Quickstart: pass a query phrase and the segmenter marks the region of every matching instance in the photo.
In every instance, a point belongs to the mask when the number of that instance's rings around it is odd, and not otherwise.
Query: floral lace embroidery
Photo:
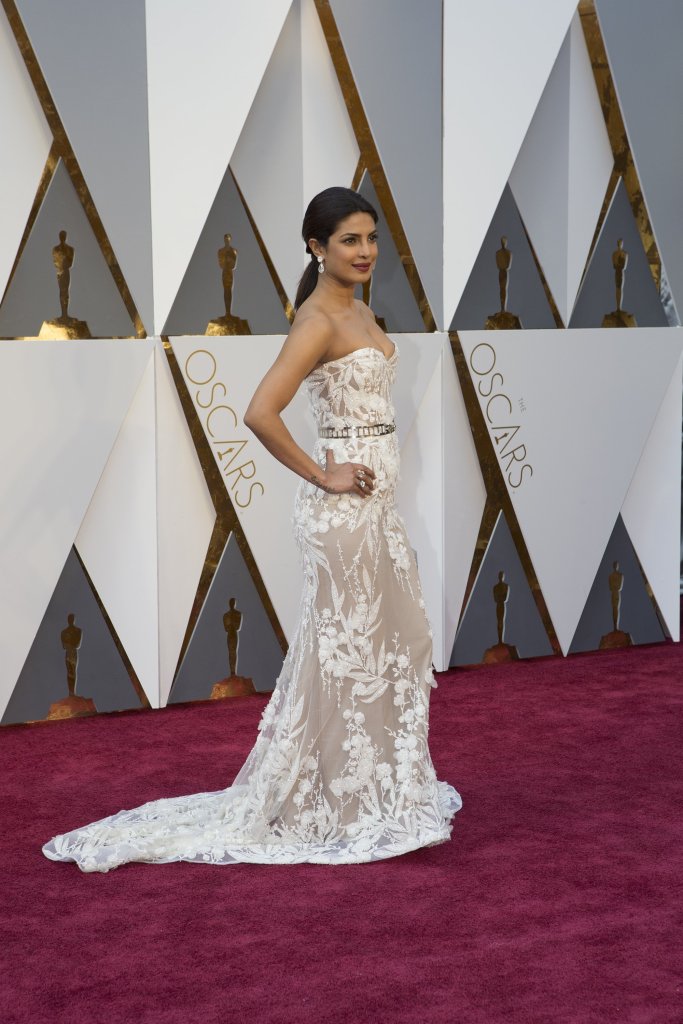
[[[453,787],[437,779],[428,748],[429,695],[433,685],[431,634],[414,556],[394,501],[400,465],[396,433],[357,439],[320,439],[312,454],[322,467],[327,447],[333,449],[337,461],[363,461],[377,473],[372,496],[330,495],[303,479],[298,487],[292,522],[301,557],[305,580],[297,628],[273,692],[259,720],[256,741],[232,785],[224,790],[152,801],[52,839],[43,849],[49,858],[76,861],[84,871],[105,871],[131,860],[161,863],[181,859],[222,865],[244,861],[267,863],[356,863],[393,856],[447,840],[461,799]],[[391,393],[398,353],[387,359],[378,349],[366,348],[315,369],[305,381],[318,426],[393,421]]]

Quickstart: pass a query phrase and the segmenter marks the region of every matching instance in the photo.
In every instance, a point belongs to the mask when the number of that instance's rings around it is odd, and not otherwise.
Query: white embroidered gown
[[[304,569],[305,583],[298,626],[273,692],[260,720],[256,741],[232,785],[223,790],[155,800],[57,836],[42,848],[52,860],[75,861],[83,871],[105,872],[127,862],[167,863],[175,860],[227,865],[238,862],[347,864],[380,860],[448,840],[461,799],[453,786],[437,779],[428,747],[429,697],[433,686],[431,630],[427,619],[415,559],[393,499],[400,465],[396,432],[355,439],[318,439],[312,457],[323,467],[328,446],[337,460],[368,464],[376,473],[375,491],[368,497],[328,494],[303,478],[297,490],[293,521]],[[364,347],[316,368],[305,380],[313,413],[320,428],[394,421],[391,391],[398,360],[397,348],[388,359],[379,348]]]

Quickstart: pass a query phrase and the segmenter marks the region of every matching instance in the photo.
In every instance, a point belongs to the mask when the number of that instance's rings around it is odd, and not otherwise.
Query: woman
[[[312,259],[297,289],[295,321],[278,357],[257,388],[244,420],[275,457],[302,477],[295,501],[294,526],[303,564],[305,582],[298,626],[272,695],[259,724],[257,742],[228,790],[156,800],[55,838],[42,848],[52,860],[75,860],[84,871],[106,871],[128,861],[159,863],[180,860],[225,864],[248,861],[262,863],[359,863],[389,857],[448,840],[461,800],[453,787],[436,779],[427,743],[430,687],[435,685],[431,664],[432,642],[415,561],[393,499],[400,461],[390,393],[399,356],[365,304],[353,297],[356,286],[369,280],[377,258],[376,211],[361,195],[347,188],[329,188],[313,198],[306,212],[302,233]],[[304,381],[320,433],[311,458],[297,445],[279,416]]]

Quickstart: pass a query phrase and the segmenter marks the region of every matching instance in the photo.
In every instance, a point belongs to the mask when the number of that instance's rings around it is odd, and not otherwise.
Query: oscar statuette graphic
[[[623,248],[623,239],[618,239],[617,246],[612,255],[612,262],[615,274],[616,309],[604,316],[601,326],[610,328],[631,327],[638,327],[634,315],[623,310],[621,306],[623,295],[626,269],[628,262],[628,253]]]
[[[83,630],[75,624],[75,617],[73,613],[69,613],[67,617],[67,626],[61,631],[61,645],[65,653],[65,661],[67,680],[68,696],[52,704],[48,716],[48,720],[62,719],[95,714],[96,708],[93,700],[76,694],[79,651],[81,647],[83,636]]]
[[[247,320],[236,317],[231,313],[234,279],[238,256],[238,251],[231,245],[231,234],[224,234],[224,245],[217,253],[218,262],[221,269],[225,309],[225,314],[210,320],[204,334],[208,336],[223,336],[252,334]]]
[[[522,329],[521,319],[513,313],[507,311],[507,306],[509,282],[509,273],[512,261],[512,254],[507,247],[507,236],[501,236],[501,247],[496,253],[496,263],[498,271],[500,302],[500,310],[494,314],[488,316],[485,323],[485,329],[492,330],[499,330]]]
[[[604,635],[600,640],[599,649],[612,649],[632,646],[632,639],[630,635],[619,628],[621,609],[621,605],[624,576],[619,567],[619,563],[614,561],[612,571],[609,575],[608,580],[611,598],[612,619],[613,627],[612,631]]]
[[[61,313],[59,317],[43,322],[38,335],[39,340],[60,340],[89,339],[91,334],[87,323],[71,316],[68,311],[71,276],[71,270],[74,264],[75,254],[74,248],[67,243],[67,233],[64,229],[59,234],[59,243],[52,248],[52,257],[57,277]]]
[[[229,607],[223,617],[223,626],[226,633],[228,656],[229,673],[228,677],[216,683],[212,688],[211,699],[221,699],[229,697],[250,695],[256,693],[252,679],[237,675],[239,635],[243,617],[242,613],[236,606],[236,598],[232,596],[229,600]]]
[[[514,660],[518,660],[519,655],[515,646],[508,644],[504,641],[504,635],[507,606],[510,590],[510,586],[505,581],[504,571],[499,571],[498,579],[492,590],[494,600],[496,608],[497,634],[498,640],[496,644],[485,651],[483,659],[484,664],[495,664]]]

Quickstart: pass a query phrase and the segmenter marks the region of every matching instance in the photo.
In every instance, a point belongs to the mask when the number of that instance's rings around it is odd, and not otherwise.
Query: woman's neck
[[[317,283],[315,290],[316,297],[323,302],[328,312],[339,313],[349,312],[355,305],[354,285],[346,284],[331,276],[323,278],[321,274],[321,278]]]

